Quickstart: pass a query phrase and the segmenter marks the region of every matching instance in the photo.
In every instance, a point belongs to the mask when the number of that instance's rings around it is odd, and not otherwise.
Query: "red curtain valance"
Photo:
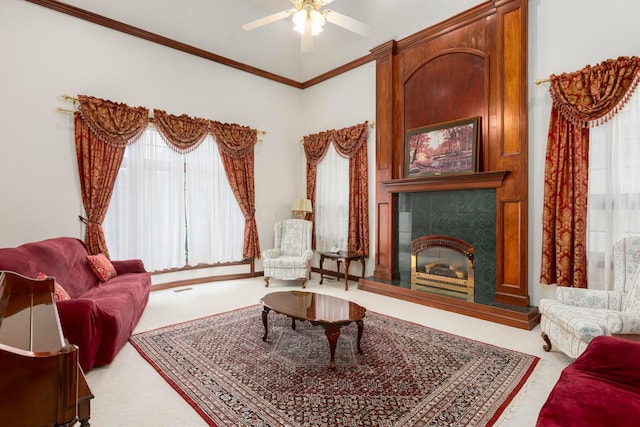
[[[154,115],[153,122],[156,127],[163,138],[171,148],[180,153],[185,153],[193,151],[200,145],[207,135],[209,130],[209,121],[201,118],[192,118],[186,115],[177,116],[169,114],[162,110],[154,109]]]
[[[222,123],[215,121],[211,121],[210,124],[211,133],[219,144],[219,150],[232,157],[237,158],[242,158],[253,152],[254,146],[257,141],[257,130],[249,127],[233,124]]]
[[[324,131],[319,133],[308,135],[303,137],[303,147],[308,164],[316,166],[323,160],[328,150],[331,140],[333,134],[332,131]]]
[[[144,131],[149,121],[148,109],[143,107],[131,107],[125,104],[110,101],[83,95],[78,96],[80,105],[79,112],[82,118],[100,140],[112,146],[123,147],[129,145],[137,140]]]
[[[554,108],[558,109],[566,120],[581,127],[593,127],[605,123],[621,109],[633,93],[640,77],[640,58],[633,56],[607,60],[594,66],[588,65],[578,71],[571,73],[564,73],[559,76],[554,75],[550,76],[550,93]]]
[[[333,141],[337,151],[344,157],[350,158],[363,147],[366,143],[368,132],[368,123],[365,122],[360,124],[338,130],[332,131]]]

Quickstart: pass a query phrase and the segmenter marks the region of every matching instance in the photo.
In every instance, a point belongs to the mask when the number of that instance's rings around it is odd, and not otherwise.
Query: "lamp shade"
[[[308,213],[312,212],[311,200],[305,199],[299,198],[301,199],[295,199],[292,205],[291,211],[298,217],[303,218]]]

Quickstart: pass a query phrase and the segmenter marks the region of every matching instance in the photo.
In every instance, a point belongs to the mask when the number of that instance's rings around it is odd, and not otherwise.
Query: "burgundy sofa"
[[[68,341],[79,347],[79,360],[83,370],[87,371],[95,366],[109,364],[127,341],[138,322],[147,304],[151,285],[151,279],[141,260],[111,261],[118,275],[103,283],[99,282],[88,266],[86,245],[81,240],[67,237],[60,237],[32,243],[28,243],[15,248],[0,248],[0,270],[12,271],[28,277],[36,278],[40,272],[53,278],[69,293],[70,299],[57,301],[56,304],[63,332]]]
[[[549,427],[636,426],[640,425],[640,343],[610,336],[600,336],[593,339],[583,353],[572,363],[563,370],[557,382],[540,411],[536,427]]]

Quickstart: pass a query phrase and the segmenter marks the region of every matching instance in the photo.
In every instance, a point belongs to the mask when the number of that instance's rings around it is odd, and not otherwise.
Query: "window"
[[[331,143],[324,158],[317,167],[317,173],[315,215],[316,249],[320,251],[329,251],[334,245],[343,250],[347,250],[349,207],[349,160],[340,156]]]
[[[608,289],[612,285],[611,252],[612,245],[622,238],[632,235],[640,235],[640,95],[638,89],[622,110],[608,122],[590,130],[589,166],[588,231],[587,241],[588,253],[588,278],[589,288],[598,289]]]
[[[138,141],[127,148],[115,185],[114,191],[103,226],[111,257],[115,259],[141,258],[150,272],[193,265],[238,261],[243,259],[244,218],[230,187],[214,139],[209,135],[197,149],[187,154],[180,154],[171,149],[153,127],[149,127]]]

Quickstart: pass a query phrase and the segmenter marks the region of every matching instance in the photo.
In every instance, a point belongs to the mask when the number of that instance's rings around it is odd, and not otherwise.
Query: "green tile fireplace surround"
[[[495,268],[496,234],[495,189],[470,190],[400,193],[398,197],[395,237],[396,251],[395,276],[399,282],[411,288],[411,242],[420,237],[432,235],[444,235],[456,238],[471,244],[475,250],[474,266],[475,278],[475,289],[474,302],[485,304],[492,303],[495,290],[496,274]]]

